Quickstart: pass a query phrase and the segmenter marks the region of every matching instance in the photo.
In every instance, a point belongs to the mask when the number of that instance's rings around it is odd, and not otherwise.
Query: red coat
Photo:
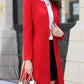
[[[38,0],[24,0],[23,5],[23,59],[24,61],[30,59],[32,60],[33,66],[33,74],[34,78],[37,82],[37,84],[50,84],[50,59],[49,42],[49,37],[50,33],[49,26],[49,18],[47,9],[44,1]],[[56,84],[64,84],[63,74],[62,69],[59,50],[58,43],[58,41],[62,41],[64,39],[65,33],[61,38],[53,36],[53,40],[55,56],[56,63],[57,69],[57,75],[56,73],[57,78],[57,82],[59,82]],[[59,10],[57,10],[57,9],[51,2],[52,11],[53,9],[54,19],[54,23],[55,23],[60,27]],[[24,70],[23,68],[22,73],[20,78],[20,82],[23,75],[24,71]]]

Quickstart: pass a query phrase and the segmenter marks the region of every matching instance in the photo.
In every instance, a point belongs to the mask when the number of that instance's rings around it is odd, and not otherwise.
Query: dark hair
[[[62,8],[60,0],[51,0],[52,4],[56,6],[58,10]]]

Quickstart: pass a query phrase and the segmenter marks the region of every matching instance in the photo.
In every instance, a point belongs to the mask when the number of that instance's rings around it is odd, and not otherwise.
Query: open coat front
[[[24,61],[29,59],[32,60],[33,66],[33,74],[34,78],[37,82],[37,84],[50,84],[50,59],[49,42],[49,37],[50,33],[49,26],[49,18],[47,9],[44,1],[38,0],[24,0],[23,5],[23,57]],[[57,69],[57,75],[56,73],[57,79],[57,84],[64,84],[62,68],[61,63],[59,49],[58,45],[58,41],[62,41],[64,39],[65,33],[61,38],[53,36],[53,41],[55,56],[56,63]],[[60,28],[59,12],[55,6],[51,3],[52,11],[53,9],[54,19],[54,23],[56,23]],[[23,76],[24,71],[25,71],[23,67],[22,73],[20,78],[20,82]]]

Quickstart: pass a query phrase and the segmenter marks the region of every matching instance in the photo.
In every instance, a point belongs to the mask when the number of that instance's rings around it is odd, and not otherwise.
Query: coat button
[[[49,6],[49,4],[46,5]]]

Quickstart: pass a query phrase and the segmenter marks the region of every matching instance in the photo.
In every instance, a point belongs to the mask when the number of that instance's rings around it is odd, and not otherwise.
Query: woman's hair
[[[56,6],[58,8],[56,9],[61,9],[62,8],[60,0],[51,0],[52,4]]]

